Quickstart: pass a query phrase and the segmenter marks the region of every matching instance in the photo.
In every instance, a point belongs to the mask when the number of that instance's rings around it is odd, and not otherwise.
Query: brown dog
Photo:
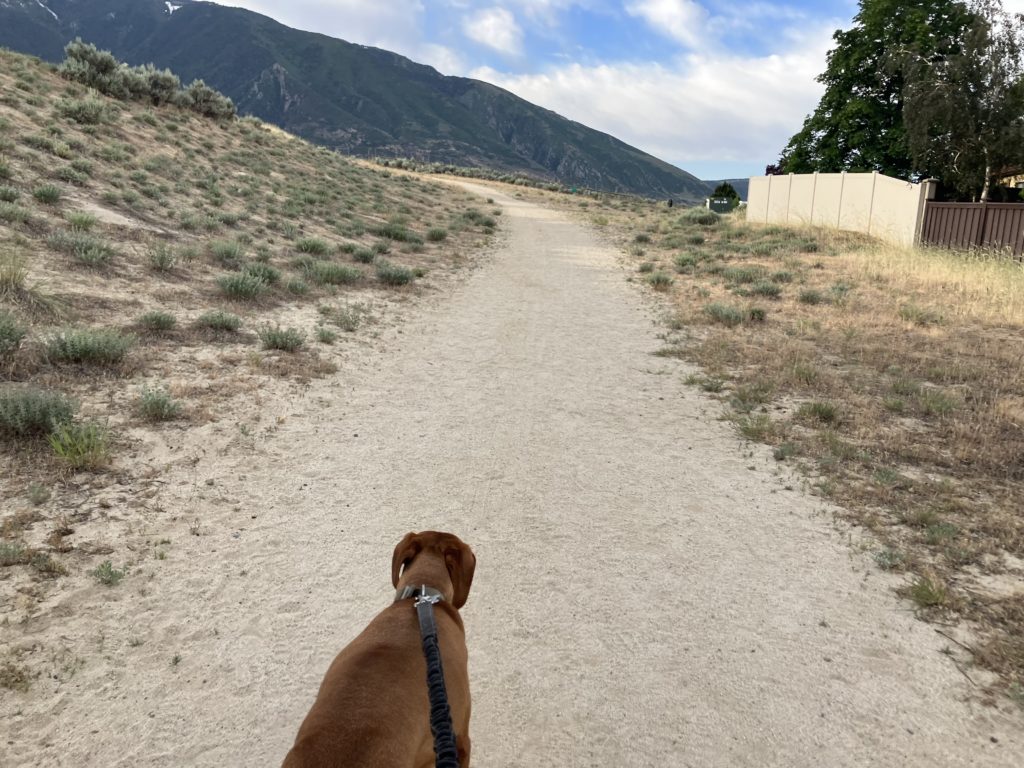
[[[326,673],[312,708],[300,728],[294,745],[286,757],[282,768],[427,768],[435,764],[424,656],[413,598],[399,599],[377,615],[360,635],[339,653]],[[453,534],[429,531],[407,534],[393,552],[392,581],[400,597],[404,588],[425,585],[441,592],[444,598],[434,606],[446,686],[461,768],[469,766],[470,744],[468,733],[470,698],[464,628],[458,610],[466,601],[475,569],[475,557],[470,548]]]

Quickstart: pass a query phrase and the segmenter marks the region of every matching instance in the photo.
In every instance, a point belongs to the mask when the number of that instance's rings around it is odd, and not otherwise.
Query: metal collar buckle
[[[416,598],[415,606],[422,602],[436,604],[444,599],[443,593],[436,589],[425,585],[415,586],[409,585],[396,592],[395,602],[411,598]]]

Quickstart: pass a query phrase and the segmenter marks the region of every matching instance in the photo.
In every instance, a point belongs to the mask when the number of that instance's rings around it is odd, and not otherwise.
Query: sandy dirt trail
[[[275,434],[172,474],[161,503],[202,518],[203,536],[180,536],[143,595],[115,591],[85,611],[67,610],[68,637],[103,636],[102,646],[71,681],[34,693],[8,722],[0,762],[6,766],[268,766],[280,763],[332,657],[392,598],[388,569],[392,547],[407,530],[450,529],[472,544],[478,556],[477,578],[465,610],[474,701],[471,735],[476,766],[1011,766],[1024,754],[1019,720],[965,701],[968,683],[940,652],[946,642],[891,595],[892,579],[874,570],[820,501],[785,487],[765,449],[742,447],[713,404],[683,384],[684,364],[650,355],[659,345],[653,311],[619,265],[615,250],[565,216],[472,184],[504,207],[501,242],[493,257],[448,297],[417,310],[391,347],[312,387],[304,400],[274,405],[283,419]]]

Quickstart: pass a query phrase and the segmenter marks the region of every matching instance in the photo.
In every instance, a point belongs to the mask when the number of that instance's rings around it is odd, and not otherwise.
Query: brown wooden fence
[[[1007,250],[1020,260],[1024,255],[1024,204],[1006,203],[950,203],[927,201],[920,241],[924,244],[957,249],[986,248]]]

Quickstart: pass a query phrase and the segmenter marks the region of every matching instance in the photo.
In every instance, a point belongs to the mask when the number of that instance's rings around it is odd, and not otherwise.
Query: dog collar
[[[443,593],[436,589],[423,585],[416,586],[410,585],[400,590],[396,591],[395,602],[411,598],[421,598],[432,603],[440,602],[444,599]]]

